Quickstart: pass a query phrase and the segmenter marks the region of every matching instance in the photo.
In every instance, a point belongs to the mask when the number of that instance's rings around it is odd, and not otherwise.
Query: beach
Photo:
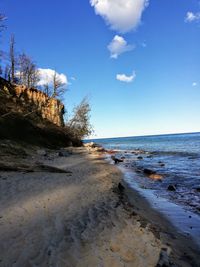
[[[128,266],[199,266],[198,250],[191,239],[182,236],[138,194],[131,191],[123,181],[123,173],[115,166],[105,161],[105,153],[95,150],[83,148],[67,148],[60,150],[52,150],[37,148],[21,147],[7,143],[1,146],[0,171],[0,266],[4,267],[55,266],[61,267]]]

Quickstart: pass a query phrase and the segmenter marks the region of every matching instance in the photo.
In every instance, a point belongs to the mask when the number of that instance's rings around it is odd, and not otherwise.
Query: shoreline
[[[198,265],[197,251],[193,251],[193,243],[187,244],[192,248],[183,248],[186,244],[176,235],[173,228],[165,229],[165,234],[158,224],[162,222],[158,216],[157,225],[148,216],[146,211],[153,212],[142,197],[134,193],[131,202],[127,185],[122,186],[123,174],[116,166],[108,164],[100,147],[93,151],[88,151],[84,148],[67,148],[60,150],[52,150],[37,148],[13,147],[12,151],[0,150],[0,194],[1,198],[0,207],[0,266],[5,267],[49,266],[70,267],[89,267],[102,266],[106,267],[115,266],[136,267],[175,266],[185,267]]]
[[[134,214],[141,216],[141,220],[147,221],[145,223],[150,223],[155,234],[159,236],[163,244],[168,244],[172,255],[170,256],[171,260],[180,266],[200,266],[200,260],[198,256],[200,252],[199,225],[198,223],[200,219],[196,214],[189,211],[185,211],[181,206],[179,212],[179,206],[172,203],[171,206],[176,206],[178,207],[171,211],[169,210],[170,206],[161,210],[162,204],[166,206],[166,200],[161,203],[159,208],[158,201],[162,199],[155,196],[151,199],[150,199],[138,188],[132,186],[128,182],[126,178],[129,174],[129,173],[133,176],[138,174],[131,171],[127,171],[124,167],[119,165],[115,163],[114,166],[120,170],[122,174],[122,183],[125,189],[124,193],[124,197],[131,207]],[[119,151],[111,150],[104,150],[106,163],[112,165],[115,160],[115,155]],[[199,219],[194,223],[195,227],[189,228],[191,218],[196,216]],[[175,215],[178,219],[175,223],[173,220],[173,213],[178,213]],[[97,145],[97,151],[101,151],[101,146]],[[180,224],[184,221],[187,225],[185,226]],[[198,228],[196,231],[192,228]],[[187,219],[187,223],[183,220]],[[195,231],[192,233],[193,229]],[[94,142],[94,146],[96,145]],[[151,191],[151,195],[153,194]],[[169,216],[171,212],[171,216]]]

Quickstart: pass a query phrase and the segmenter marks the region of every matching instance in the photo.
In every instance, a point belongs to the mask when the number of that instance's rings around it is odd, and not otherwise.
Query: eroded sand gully
[[[59,157],[52,152],[48,152],[51,157],[45,157],[35,154],[22,160],[28,164],[39,161],[45,164],[72,171],[72,174],[43,172],[0,172],[0,267],[23,267],[36,266],[69,267],[78,266],[83,267],[108,266],[150,266],[156,266],[160,258],[161,252],[167,251],[158,238],[149,230],[148,226],[142,227],[138,215],[131,215],[131,209],[124,209],[124,205],[120,202],[118,194],[112,190],[117,187],[122,175],[115,167],[108,164],[98,156],[87,152],[83,149],[73,151],[72,155],[68,157]]]

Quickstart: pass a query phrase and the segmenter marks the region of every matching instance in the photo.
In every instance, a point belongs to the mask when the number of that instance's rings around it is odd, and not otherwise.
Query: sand
[[[122,173],[114,166],[107,163],[101,153],[92,153],[83,148],[73,148],[64,150],[67,154],[62,157],[58,156],[58,151],[42,150],[24,148],[26,152],[25,154],[1,152],[0,159],[0,166],[19,166],[16,170],[10,171],[10,169],[0,171],[0,267],[7,267],[47,267],[104,267],[133,266],[140,267],[167,266],[170,262],[171,247],[162,241],[152,224],[144,219],[141,213],[133,212],[133,207],[128,201],[124,193],[118,191],[118,184],[122,182]],[[67,171],[62,173],[48,166]],[[35,166],[41,166],[34,169]]]

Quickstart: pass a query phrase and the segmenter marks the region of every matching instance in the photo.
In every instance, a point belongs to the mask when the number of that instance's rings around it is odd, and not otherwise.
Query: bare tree
[[[43,92],[49,97],[53,96],[52,95],[52,91],[49,83],[47,81],[47,83],[43,85]]]
[[[79,139],[83,139],[82,138],[90,135],[93,131],[92,127],[90,123],[90,112],[91,110],[90,105],[87,98],[84,98],[78,106],[74,108],[74,113],[72,119],[66,124],[74,135]]]
[[[65,84],[61,79],[55,70],[52,78],[53,81],[52,96],[50,96],[54,98],[58,98],[62,97],[66,90]]]
[[[4,15],[0,13],[0,31],[2,31],[5,27],[4,23],[3,23],[6,19],[5,15]]]
[[[5,27],[4,22],[6,19],[6,17],[2,14],[0,12],[0,34],[2,32]],[[1,61],[3,54],[3,53],[0,49],[0,61]],[[3,71],[2,72],[2,68],[0,65],[1,74],[0,75],[2,75]]]
[[[30,88],[31,87],[36,87],[39,80],[39,78],[38,71],[36,65],[32,60],[32,59],[25,54],[24,53],[19,56],[19,72],[18,77],[19,75],[19,81],[20,83],[25,85]]]
[[[15,49],[15,38],[13,34],[12,33],[10,40],[10,51],[9,55],[10,63],[10,80],[12,83],[15,82],[15,72],[16,64]]]
[[[8,64],[5,66],[4,75],[4,79],[8,80],[9,82],[11,79],[11,70],[9,65]]]

